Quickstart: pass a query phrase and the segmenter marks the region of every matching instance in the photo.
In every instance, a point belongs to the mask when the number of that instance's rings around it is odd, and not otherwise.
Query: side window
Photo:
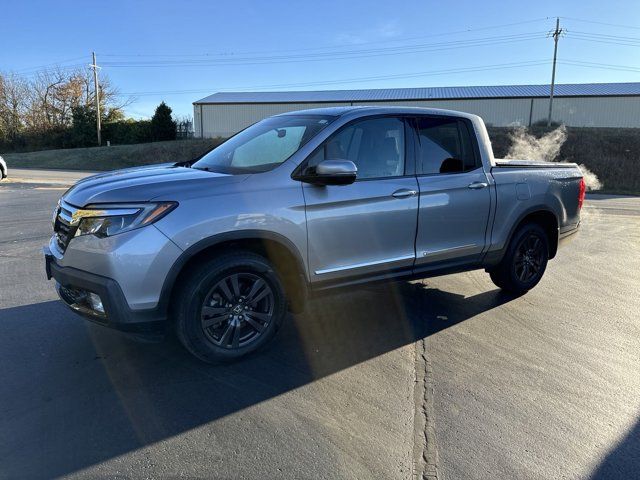
[[[423,117],[417,119],[417,127],[419,143],[418,165],[420,174],[454,173],[464,172],[475,169],[477,165],[470,132],[466,122],[460,119],[443,117]]]
[[[336,159],[350,160],[354,162],[358,169],[357,179],[387,177],[404,175],[405,163],[404,120],[396,118],[375,118],[377,119],[365,120],[347,126],[331,137],[310,156],[308,166],[315,166],[323,160]]]

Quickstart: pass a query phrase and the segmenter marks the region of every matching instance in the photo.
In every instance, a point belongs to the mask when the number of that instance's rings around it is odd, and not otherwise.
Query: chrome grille
[[[72,219],[73,215],[78,209],[61,200],[55,217],[54,230],[58,246],[63,253],[65,251],[69,243],[74,236],[78,225],[72,225]]]

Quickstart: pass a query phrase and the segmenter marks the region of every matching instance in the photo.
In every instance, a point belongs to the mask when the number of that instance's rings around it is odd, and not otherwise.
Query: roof
[[[375,107],[365,106],[330,106],[326,107],[314,108],[291,111],[284,112],[275,116],[296,115],[312,115],[329,116],[333,116],[337,117],[349,112],[356,110],[365,109],[370,109]]]
[[[416,114],[447,115],[451,115],[470,118],[475,117],[475,115],[467,113],[438,108],[430,108],[406,106],[392,106],[381,104],[383,105],[366,105],[327,107],[315,108],[291,111],[281,113],[275,116],[317,115],[324,116],[333,116],[337,117],[352,113],[356,117],[361,116],[385,114],[405,114],[409,115]]]
[[[210,104],[263,103],[312,103],[335,102],[413,100],[446,99],[548,97],[550,93],[550,88],[549,84],[537,85],[468,86],[456,87],[437,87],[349,90],[295,91],[269,92],[219,92],[194,102],[194,104]],[[627,96],[640,95],[640,82],[627,83],[559,84],[555,86],[554,96]]]

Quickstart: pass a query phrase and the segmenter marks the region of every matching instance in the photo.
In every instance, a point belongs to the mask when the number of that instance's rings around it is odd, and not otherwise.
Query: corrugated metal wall
[[[304,104],[239,104],[217,105],[194,105],[195,137],[228,137],[248,126],[266,117],[290,111],[331,106],[348,106],[350,103],[333,103],[329,105],[321,103]],[[202,119],[200,113],[200,107],[202,107]],[[202,128],[204,135],[200,134]]]
[[[640,97],[561,97],[553,100],[553,119],[569,126],[596,127],[623,127],[640,128]],[[533,122],[540,120],[546,120],[549,106],[548,99],[534,99]]]
[[[487,124],[498,126],[504,126],[516,123],[523,125],[528,125],[531,103],[530,99],[463,99],[461,100],[441,100],[377,102],[373,105],[384,105],[440,108],[454,110],[475,114],[481,116]],[[353,102],[354,105],[366,105],[372,103],[362,102]]]
[[[477,99],[371,102],[353,102],[353,105],[386,105],[442,108],[467,112],[481,116],[487,124],[495,126],[528,125],[533,122],[546,120],[548,109],[548,98],[515,98],[513,99]],[[554,99],[554,108],[553,119],[569,126],[584,127],[627,127],[640,128],[640,97],[609,97],[558,97]],[[289,111],[330,106],[345,106],[351,103],[300,103],[298,104],[237,104],[215,105],[194,105],[194,121],[196,138],[202,136],[201,128],[205,137],[227,137],[265,117]]]

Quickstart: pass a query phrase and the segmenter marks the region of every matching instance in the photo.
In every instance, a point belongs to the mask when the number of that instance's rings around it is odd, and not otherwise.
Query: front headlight
[[[110,236],[128,231],[148,225],[158,220],[170,212],[177,206],[177,202],[155,202],[140,204],[124,204],[92,205],[74,212],[71,224],[77,226],[75,236],[88,235],[95,235],[101,238]]]

